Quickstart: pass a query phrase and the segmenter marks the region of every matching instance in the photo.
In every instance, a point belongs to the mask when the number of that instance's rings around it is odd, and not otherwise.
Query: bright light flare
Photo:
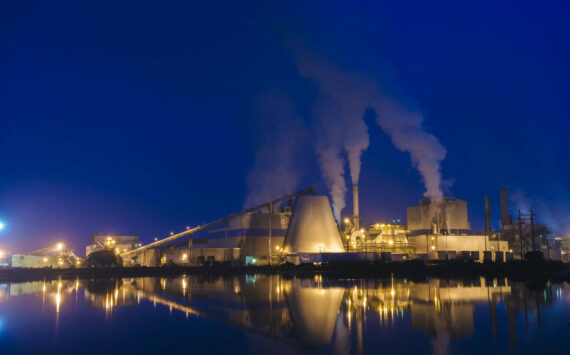
[[[0,230],[3,230],[5,228],[5,224],[2,222],[0,222]]]
[[[62,250],[64,246],[64,244],[62,243],[58,243],[56,247],[57,247],[58,250]]]

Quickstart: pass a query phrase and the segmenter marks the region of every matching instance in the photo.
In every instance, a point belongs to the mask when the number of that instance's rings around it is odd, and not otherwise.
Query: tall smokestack
[[[508,212],[508,206],[507,191],[506,187],[501,187],[500,192],[501,204],[501,208],[500,229],[504,230],[505,226],[509,223]]]
[[[491,215],[490,206],[489,197],[487,194],[485,197],[485,233],[488,237],[491,233]]]
[[[359,223],[360,215],[359,217],[359,212],[358,191],[358,185],[353,185],[353,217],[355,229],[359,229],[360,228]]]

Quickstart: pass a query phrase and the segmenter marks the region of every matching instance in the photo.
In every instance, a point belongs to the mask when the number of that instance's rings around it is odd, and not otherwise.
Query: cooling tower
[[[298,197],[296,201],[284,244],[284,253],[306,253],[329,252],[343,252],[344,250],[338,229],[327,197],[325,196],[306,195]]]

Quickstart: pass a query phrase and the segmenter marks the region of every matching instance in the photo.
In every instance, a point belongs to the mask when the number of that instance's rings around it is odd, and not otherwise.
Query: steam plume
[[[338,139],[343,141],[328,142],[334,146],[343,145],[348,155],[352,182],[356,184],[359,178],[362,152],[366,150],[369,144],[369,138],[366,125],[363,118],[366,109],[370,107],[374,108],[377,114],[377,124],[390,136],[395,147],[402,151],[410,153],[412,164],[420,173],[426,190],[424,196],[431,199],[433,207],[440,205],[444,195],[441,190],[441,161],[446,157],[446,151],[435,136],[425,131],[422,126],[423,118],[420,113],[410,110],[399,104],[382,92],[377,85],[367,78],[357,74],[348,73],[316,59],[310,55],[299,56],[298,65],[302,75],[313,79],[318,85],[321,94],[330,98],[329,117],[340,117],[343,122],[343,137]],[[329,171],[333,167],[321,165],[326,181],[333,181],[337,185],[337,179],[343,174],[338,169],[338,161],[334,160],[334,171]],[[341,210],[344,206],[344,189],[335,192],[343,197],[337,196],[338,204],[336,208]],[[321,155],[321,160],[330,163],[330,159],[324,159]],[[334,175],[335,179],[326,179],[329,175]]]
[[[259,118],[258,123],[263,126],[258,128],[263,132],[261,144],[256,154],[254,166],[248,175],[247,180],[248,190],[243,208],[252,207],[264,203],[273,199],[293,192],[298,186],[302,170],[300,154],[304,146],[306,130],[302,121],[295,113],[292,103],[288,98],[278,93],[273,92],[262,97],[257,106],[257,111]]]
[[[321,142],[317,150],[322,174],[331,192],[336,220],[340,220],[340,214],[345,205],[346,184],[344,180],[343,171],[344,162],[342,158],[342,148],[346,151],[348,158],[352,184],[358,184],[361,167],[361,154],[369,147],[369,137],[366,124],[363,119],[369,100],[370,89],[361,86],[362,80],[358,76],[347,74],[337,70],[329,65],[310,56],[302,56],[298,61],[299,70],[302,75],[315,81],[319,89],[319,97],[316,104],[319,108],[314,112],[317,117],[319,130],[324,130],[326,142]],[[331,134],[333,124],[337,132]]]
[[[398,104],[390,98],[378,93],[374,101],[373,105],[377,113],[377,122],[382,129],[391,137],[393,143],[399,150],[410,153],[412,164],[421,173],[426,190],[424,196],[431,199],[433,205],[439,205],[443,199],[443,194],[441,190],[441,161],[446,157],[446,150],[434,135],[425,132],[422,126],[423,118],[421,114],[407,109]]]
[[[313,109],[313,113],[317,133],[316,148],[320,170],[326,184],[329,189],[332,200],[333,212],[336,220],[340,222],[342,209],[345,207],[345,196],[347,189],[344,177],[344,161],[342,157],[343,134],[342,127],[342,122],[337,115],[334,102],[325,96],[321,96],[317,101]]]

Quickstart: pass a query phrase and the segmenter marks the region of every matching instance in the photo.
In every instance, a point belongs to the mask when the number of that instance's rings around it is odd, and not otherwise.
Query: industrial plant
[[[28,253],[12,255],[2,251],[0,261],[4,266],[28,268],[60,268],[118,266],[143,266],[152,267],[168,265],[201,266],[222,263],[233,265],[250,265],[317,264],[339,262],[393,262],[415,260],[434,262],[449,260],[469,260],[475,262],[505,262],[523,259],[528,252],[541,252],[547,260],[570,261],[570,243],[568,238],[551,236],[545,225],[536,223],[536,216],[533,211],[526,214],[519,211],[514,219],[509,213],[507,188],[500,188],[500,214],[498,231],[492,228],[489,195],[485,196],[485,231],[473,232],[468,217],[467,201],[445,196],[438,202],[425,197],[415,206],[408,207],[406,224],[397,219],[364,224],[360,216],[358,185],[352,187],[352,215],[336,220],[328,196],[317,194],[313,187],[265,203],[246,210],[200,226],[188,227],[183,231],[143,246],[136,235],[94,235],[86,249],[86,259],[78,257],[62,243]]]
[[[534,223],[533,217],[515,222],[508,212],[507,193],[506,188],[501,188],[501,214],[499,230],[492,230],[489,197],[486,195],[486,227],[484,232],[473,233],[468,217],[467,202],[451,197],[445,197],[440,201],[433,202],[429,199],[421,199],[418,205],[407,207],[407,224],[381,221],[371,224],[363,224],[359,213],[358,186],[354,185],[352,190],[353,204],[353,214],[336,222],[328,196],[319,195],[311,188],[280,198],[210,223],[192,228],[188,227],[182,232],[137,248],[138,240],[132,239],[128,249],[109,247],[121,258],[124,265],[157,266],[173,264],[201,266],[222,262],[238,265],[269,265],[363,261],[399,261],[416,260],[431,261],[459,259],[481,262],[502,262],[520,259],[529,251],[540,251],[551,260],[568,261],[568,250],[563,244],[549,246],[548,240],[535,232],[547,227]]]

